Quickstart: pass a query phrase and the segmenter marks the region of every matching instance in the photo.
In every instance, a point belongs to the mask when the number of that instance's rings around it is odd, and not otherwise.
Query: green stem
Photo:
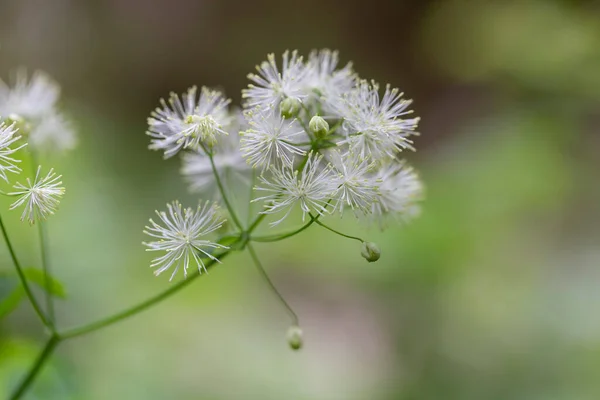
[[[309,227],[313,223],[318,219],[318,215],[315,219],[310,215],[311,220],[304,225],[297,229],[293,231],[285,233],[280,234],[276,234],[265,236],[251,236],[249,240],[256,242],[273,242],[282,240],[288,238],[297,234],[303,231]]]
[[[45,222],[40,221],[37,225],[38,236],[40,244],[40,248],[42,267],[44,275],[44,295],[48,322],[54,332],[55,326],[55,313],[52,293],[51,292],[51,281],[50,279],[51,273],[48,253],[46,227],[45,229]],[[38,164],[36,155],[34,150],[30,148],[31,169],[32,179],[34,178],[37,172],[36,167]]]
[[[12,400],[16,400],[20,399],[27,390],[34,380],[49,357],[53,352],[56,347],[60,342],[61,339],[58,335],[54,334],[48,340],[42,351],[37,358],[25,377],[16,389],[12,394],[9,399]]]
[[[54,331],[53,327],[49,324],[47,319],[41,309],[39,304],[35,298],[24,274],[13,247],[2,219],[0,215],[0,228],[9,251],[12,260],[22,285],[29,300],[31,304],[42,323],[52,331]]]
[[[139,313],[169,297],[190,284],[201,275],[198,270],[190,274],[186,279],[179,282],[159,294],[123,311],[113,315],[86,325],[70,329],[59,334],[61,338],[66,339],[83,335],[114,324],[129,317]],[[207,270],[218,262],[211,259],[204,264]],[[216,257],[222,259],[232,252],[229,250]]]
[[[317,220],[315,220],[316,223],[326,229],[340,236],[359,241],[364,244],[364,239],[358,237],[345,234],[334,229]],[[311,217],[312,219],[312,215],[309,214]]]
[[[267,215],[262,213],[258,215],[250,225],[247,231],[248,233],[249,234],[255,230],[258,226],[264,219]]]
[[[47,244],[47,236],[45,227],[45,223],[39,222],[38,225],[38,232],[40,244],[42,266],[44,274],[45,297],[46,309],[49,324],[54,328],[55,324],[55,312],[53,299],[51,291],[51,278],[50,280],[51,272]]]
[[[297,315],[281,294],[277,289],[269,277],[267,273],[263,267],[252,245],[248,242],[247,247],[253,261],[257,269],[275,295],[280,301],[289,313],[292,319],[292,325],[299,326],[299,319]]]
[[[235,225],[241,230],[243,230],[243,227],[234,210],[226,194],[225,190],[214,162],[213,156],[211,152],[203,146],[205,151],[209,158],[214,176],[215,176],[215,180],[224,202],[229,213]]]

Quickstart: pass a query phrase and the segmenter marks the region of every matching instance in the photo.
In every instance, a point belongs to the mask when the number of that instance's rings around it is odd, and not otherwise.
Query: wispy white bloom
[[[48,216],[53,214],[58,206],[60,199],[65,192],[61,179],[62,175],[56,175],[52,168],[45,177],[41,177],[41,166],[39,166],[33,182],[28,177],[25,184],[18,183],[13,187],[18,190],[7,194],[11,196],[19,196],[19,199],[10,206],[11,211],[12,210],[26,204],[21,217],[21,221],[28,220],[31,225],[37,220],[45,220]]]
[[[344,122],[342,126],[346,137],[340,144],[348,144],[352,152],[363,158],[371,158],[376,161],[382,161],[386,159],[393,159],[400,150],[407,149],[414,150],[410,136],[418,133],[414,131],[420,118],[403,119],[402,117],[413,112],[407,109],[412,100],[402,100],[400,91],[387,85],[383,96],[380,100],[378,84],[374,82],[370,83],[362,80],[354,90],[344,94],[331,104],[340,118],[343,118]]]
[[[200,95],[197,99],[197,88],[194,86],[181,96],[171,93],[168,103],[162,98],[160,102],[162,106],[154,110],[148,120],[149,127],[147,133],[152,139],[149,148],[153,150],[159,150],[164,151],[165,158],[169,158],[185,148],[198,148],[201,142],[211,146],[217,143],[217,136],[227,134],[223,127],[229,123],[229,115],[227,109],[230,100],[223,97],[221,92],[202,87]]]
[[[405,220],[409,220],[419,214],[420,209],[417,203],[423,198],[424,192],[423,186],[416,172],[404,162],[395,162],[386,166],[379,170],[375,179],[380,183],[379,194],[376,202],[372,203],[372,213],[371,218],[375,221],[379,223],[380,227],[384,227],[387,216],[399,217]]]
[[[296,51],[291,52],[291,58],[289,51],[283,53],[282,62],[282,67],[280,71],[275,60],[274,54],[269,54],[266,61],[256,67],[258,74],[249,74],[248,77],[254,84],[249,84],[247,89],[242,90],[242,97],[246,100],[245,107],[252,108],[259,106],[267,108],[276,108],[284,98],[292,98],[301,101],[307,96],[304,94],[305,80],[307,72],[302,57],[298,55]]]
[[[324,49],[319,51],[312,51],[309,56],[306,68],[307,70],[307,76],[305,80],[307,90],[320,99],[324,99],[326,111],[330,108],[328,101],[336,101],[341,94],[348,92],[355,86],[356,76],[352,69],[352,64],[348,63],[343,69],[336,70],[339,62],[338,52]]]
[[[65,117],[58,113],[49,113],[42,118],[39,123],[33,126],[28,138],[28,141],[31,147],[40,151],[53,151],[60,152],[73,149],[76,145],[76,136],[71,124]]]
[[[256,187],[256,191],[266,191],[268,195],[258,198],[252,201],[265,201],[267,209],[263,213],[272,214],[285,210],[285,215],[270,225],[276,225],[282,222],[290,213],[295,206],[299,205],[303,214],[303,221],[308,213],[313,212],[321,215],[328,212],[327,206],[336,188],[332,168],[330,164],[323,166],[322,161],[323,156],[312,153],[308,157],[307,161],[301,172],[289,165],[280,168],[270,167],[271,174],[267,176],[263,175],[259,178],[263,186]]]
[[[240,142],[242,154],[247,160],[249,164],[256,168],[261,167],[264,169],[270,165],[275,164],[292,165],[294,160],[294,155],[303,155],[306,153],[300,147],[299,143],[303,141],[308,141],[308,137],[300,124],[294,119],[284,119],[279,113],[274,110],[263,111],[258,108],[248,113],[250,117],[249,123],[251,128],[241,133],[242,137]]]
[[[10,125],[6,125],[5,123],[0,123],[0,177],[8,182],[7,172],[18,173],[22,171],[16,164],[22,161],[10,156],[25,146],[27,145],[25,144],[12,148],[11,146],[22,137],[17,135],[16,134],[17,130],[14,123]]]
[[[375,179],[370,176],[375,167],[374,163],[369,160],[362,159],[351,153],[342,155],[337,151],[333,151],[330,158],[335,168],[337,188],[333,197],[336,202],[335,207],[341,214],[345,208],[350,208],[356,213],[369,214],[372,206],[378,200],[380,183]]]
[[[58,99],[60,92],[60,86],[45,74],[40,72],[35,72],[29,80],[25,70],[18,70],[12,87],[0,80],[0,115],[5,115],[15,114],[28,119],[38,119],[50,113],[54,113],[54,107]]]
[[[231,187],[239,183],[248,184],[248,172],[250,168],[240,151],[240,130],[248,128],[248,126],[241,111],[232,113],[232,117],[229,126],[225,129],[229,134],[222,137],[212,149],[214,164],[224,185]],[[220,198],[220,192],[217,188],[215,178],[212,169],[210,158],[202,151],[189,151],[182,153],[182,165],[181,172],[185,179],[189,184],[190,191],[195,192],[214,193],[214,199]]]
[[[183,263],[184,278],[186,277],[190,261],[195,262],[200,273],[207,270],[202,258],[206,257],[217,262],[220,262],[212,253],[212,249],[228,247],[207,240],[203,237],[220,228],[225,221],[221,216],[216,205],[207,201],[203,206],[200,202],[196,210],[189,208],[183,209],[178,200],[167,205],[168,212],[155,211],[163,225],[157,224],[150,218],[150,226],[146,226],[144,233],[159,240],[142,243],[148,247],[147,251],[160,251],[166,254],[154,259],[150,266],[157,269],[153,272],[157,276],[170,268],[175,267],[170,279],[171,281]]]

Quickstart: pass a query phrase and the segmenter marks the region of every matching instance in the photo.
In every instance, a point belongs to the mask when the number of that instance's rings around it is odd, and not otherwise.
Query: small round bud
[[[361,252],[362,257],[366,259],[369,262],[374,262],[380,259],[381,252],[379,248],[376,243],[370,242],[363,242],[363,244]]]
[[[282,116],[286,119],[292,118],[296,116],[300,110],[301,106],[299,99],[290,98],[288,97],[281,102],[280,107],[280,111]]]
[[[319,116],[313,116],[309,123],[309,129],[314,133],[317,138],[322,139],[328,134],[329,130],[329,125],[326,120]]]
[[[303,345],[302,336],[302,330],[297,326],[293,326],[291,327],[290,327],[287,333],[287,337],[288,343],[291,349],[295,350],[299,350],[302,346]]]

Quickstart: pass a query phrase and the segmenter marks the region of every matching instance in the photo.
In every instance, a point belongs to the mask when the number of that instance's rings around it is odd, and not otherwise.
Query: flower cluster
[[[74,147],[76,143],[75,136],[70,123],[58,108],[60,89],[58,85],[46,75],[38,71],[29,79],[24,70],[18,70],[11,85],[0,80],[0,176],[6,183],[10,183],[8,173],[19,174],[23,172],[19,165],[22,161],[22,156],[28,156],[30,165],[35,162],[35,156],[42,152],[52,152],[61,153]],[[21,219],[32,224],[37,220],[44,220],[55,212],[65,190],[62,186],[61,175],[57,175],[52,168],[44,176],[40,165],[32,177],[26,177],[26,184],[18,182],[12,187],[16,190],[8,193],[0,190],[0,194],[17,197],[16,201],[10,206],[11,210],[24,206]]]
[[[342,215],[349,209],[358,218],[385,228],[390,216],[405,220],[417,215],[424,188],[416,172],[401,158],[403,150],[415,150],[413,141],[420,118],[412,116],[411,104],[398,89],[359,78],[350,64],[340,65],[338,52],[326,50],[312,51],[306,59],[297,52],[286,51],[280,59],[271,53],[248,77],[250,84],[242,91],[243,111],[229,109],[230,100],[221,92],[202,87],[199,96],[195,86],[180,96],[172,93],[168,101],[163,100],[148,120],[148,134],[151,138],[150,149],[162,151],[166,159],[180,153],[183,161],[182,172],[193,191],[209,193],[213,198],[223,200],[230,215],[236,215],[225,198],[227,189],[235,192],[239,182],[255,185],[250,202],[264,204],[259,214],[277,214],[271,225],[281,224],[297,207],[305,220],[314,221],[335,213]],[[170,235],[175,235],[179,240],[148,243],[152,250],[166,250],[168,255],[155,260],[159,273],[171,266],[183,262],[185,272],[191,259],[195,260],[201,270],[204,266],[201,259],[188,257],[181,249],[183,237],[188,250],[192,248],[211,259],[214,253],[205,251],[207,246],[213,249],[218,245],[213,242],[191,243],[207,232],[196,229],[194,237],[178,223],[168,223],[162,218]],[[179,215],[171,211],[176,206],[168,205],[171,220]],[[232,177],[242,178],[232,184]]]

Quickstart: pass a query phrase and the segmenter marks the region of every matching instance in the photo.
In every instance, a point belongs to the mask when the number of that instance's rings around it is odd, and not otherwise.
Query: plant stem
[[[234,210],[227,196],[223,185],[218,172],[215,165],[212,153],[207,149],[203,146],[205,151],[209,158],[214,176],[215,176],[215,180],[227,209],[232,218],[233,221],[237,227],[241,230],[243,230],[243,227]]]
[[[32,383],[43,366],[56,347],[59,343],[61,339],[58,335],[54,334],[48,339],[42,351],[37,358],[25,377],[16,389],[12,394],[9,399],[12,400],[18,400],[26,391]]]
[[[47,319],[41,309],[40,306],[32,292],[30,287],[24,274],[13,247],[2,219],[0,215],[0,227],[12,260],[22,285],[29,300],[31,304],[42,323],[52,331],[55,329],[49,324]]]
[[[114,324],[131,316],[135,315],[156,304],[169,297],[190,284],[201,275],[197,269],[185,279],[177,283],[166,290],[134,306],[113,315],[86,325],[70,329],[60,333],[60,338],[67,339],[83,335]],[[218,263],[211,259],[204,264],[207,269]],[[228,250],[217,257],[222,259],[232,252]]]
[[[53,297],[50,289],[51,287],[50,279],[51,273],[48,252],[45,222],[39,221],[37,228],[40,247],[41,259],[44,276],[44,294],[47,317],[47,321],[54,332],[55,329],[55,315]],[[32,178],[35,177],[37,172],[36,167],[38,164],[36,154],[34,150],[30,149],[31,170]]]
[[[311,220],[304,225],[297,229],[293,231],[286,233],[280,234],[276,234],[265,236],[251,236],[250,239],[251,241],[260,242],[273,242],[282,240],[288,238],[297,234],[303,231],[309,227],[314,222],[315,222],[318,217],[314,218],[310,216]]]
[[[365,241],[361,238],[345,234],[334,229],[317,220],[315,220],[316,223],[326,229],[343,237],[359,241],[362,243]],[[312,215],[309,214],[311,217],[312,219]]]
[[[289,313],[292,318],[292,324],[295,326],[299,326],[299,319],[297,315],[281,294],[277,289],[269,277],[267,273],[263,267],[252,245],[248,242],[247,247],[257,269],[268,285],[272,291],[280,301]]]

